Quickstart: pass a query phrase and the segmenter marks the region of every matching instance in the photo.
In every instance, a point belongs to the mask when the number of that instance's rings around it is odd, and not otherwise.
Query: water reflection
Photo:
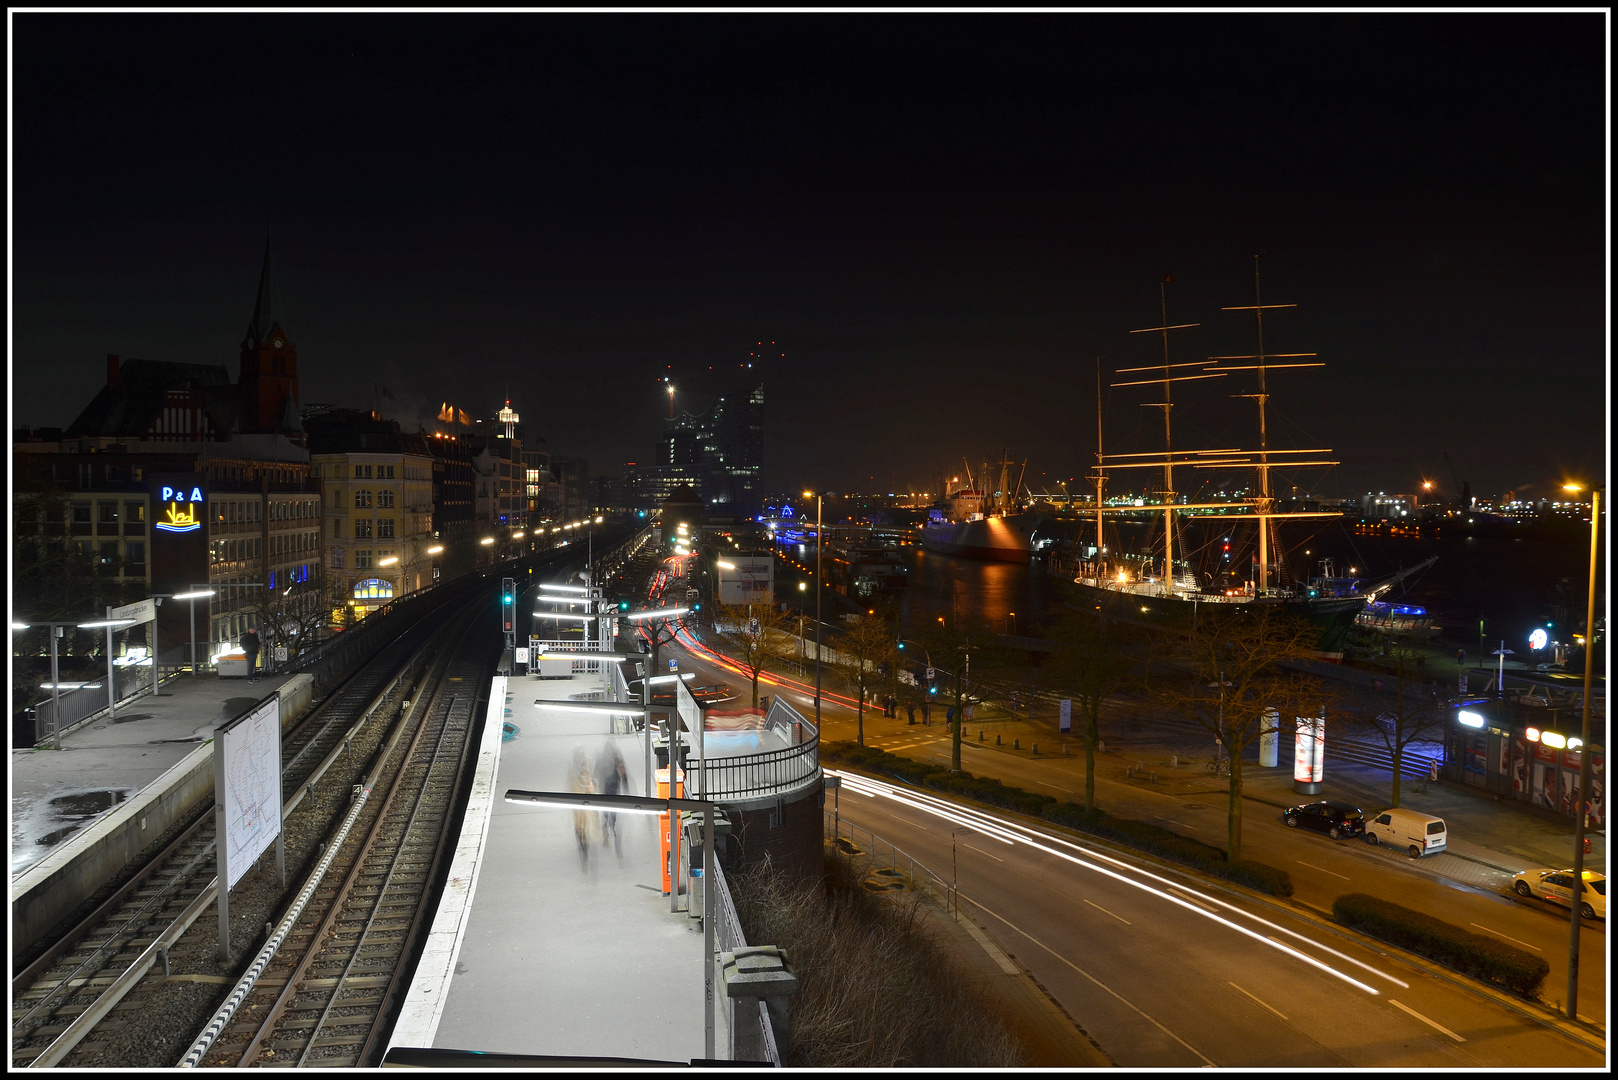
[[[910,585],[898,595],[905,626],[918,627],[950,612],[952,604],[963,614],[977,614],[996,632],[1035,636],[1049,623],[1054,602],[1054,587],[1041,565],[974,561],[941,555],[917,547],[904,550]]]

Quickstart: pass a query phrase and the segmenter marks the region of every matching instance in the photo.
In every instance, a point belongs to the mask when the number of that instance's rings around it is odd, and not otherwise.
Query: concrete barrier
[[[159,836],[213,795],[213,749],[210,739],[133,796],[105,814],[11,883],[12,954],[15,958],[103,886]],[[313,681],[309,674],[299,674],[278,688],[283,732],[307,711],[312,701]]]

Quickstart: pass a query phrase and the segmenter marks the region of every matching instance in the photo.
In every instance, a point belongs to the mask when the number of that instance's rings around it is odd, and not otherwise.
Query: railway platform
[[[704,938],[700,920],[673,906],[664,889],[659,817],[621,813],[610,823],[603,814],[504,802],[506,790],[576,792],[575,771],[580,760],[592,777],[605,774],[620,757],[625,765],[621,795],[646,795],[645,735],[607,714],[535,708],[535,698],[559,701],[597,697],[604,687],[599,674],[567,677],[495,676],[470,798],[444,893],[384,1061],[453,1067],[455,1052],[475,1052],[484,1063],[507,1055],[531,1065],[600,1063],[685,1065],[705,1058]],[[718,1021],[715,1057],[725,1057],[728,1040],[723,1018]]]
[[[154,696],[148,688],[119,702],[114,716],[104,709],[62,732],[59,752],[48,739],[38,747],[13,748],[10,761],[11,869],[14,893],[19,879],[43,862],[70,858],[97,822],[136,798],[211,740],[213,730],[262,698],[308,676],[270,675],[255,681],[206,675],[178,675],[162,682],[162,695]]]

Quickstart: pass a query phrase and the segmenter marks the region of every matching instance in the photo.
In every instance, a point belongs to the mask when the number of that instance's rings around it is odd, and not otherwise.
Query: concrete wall
[[[213,795],[213,748],[210,740],[93,824],[12,882],[12,952],[14,958],[104,885],[155,839]],[[280,686],[282,732],[307,711],[312,701],[313,683],[311,675],[299,674]]]

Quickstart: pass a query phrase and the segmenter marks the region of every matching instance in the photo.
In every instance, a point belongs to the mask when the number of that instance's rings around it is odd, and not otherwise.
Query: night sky
[[[766,483],[782,489],[931,490],[937,474],[1010,450],[1035,490],[1089,470],[1095,445],[1095,371],[1161,362],[1159,340],[1127,331],[1159,324],[1159,283],[1169,273],[1168,321],[1202,323],[1172,338],[1172,361],[1254,351],[1252,319],[1218,309],[1252,302],[1252,257],[1262,250],[1264,302],[1299,304],[1265,323],[1269,351],[1317,351],[1326,368],[1273,376],[1272,442],[1333,449],[1341,466],[1299,479],[1324,497],[1453,485],[1443,452],[1476,494],[1552,495],[1565,476],[1594,476],[1607,459],[1607,15],[1589,14],[199,15],[13,14],[12,19],[12,424],[68,425],[105,380],[105,354],[226,365],[234,378],[268,232],[273,232],[287,329],[298,349],[303,401],[381,408],[413,429],[446,401],[488,417],[508,395],[530,435],[606,474],[652,458],[667,400],[657,380],[672,369],[682,405],[704,406],[705,370],[743,364],[760,340],[786,356],[766,365]],[[1256,411],[1232,378],[1177,389],[1176,446],[1254,446]],[[1159,391],[1135,388],[1105,392],[1108,451],[1160,448]]]

